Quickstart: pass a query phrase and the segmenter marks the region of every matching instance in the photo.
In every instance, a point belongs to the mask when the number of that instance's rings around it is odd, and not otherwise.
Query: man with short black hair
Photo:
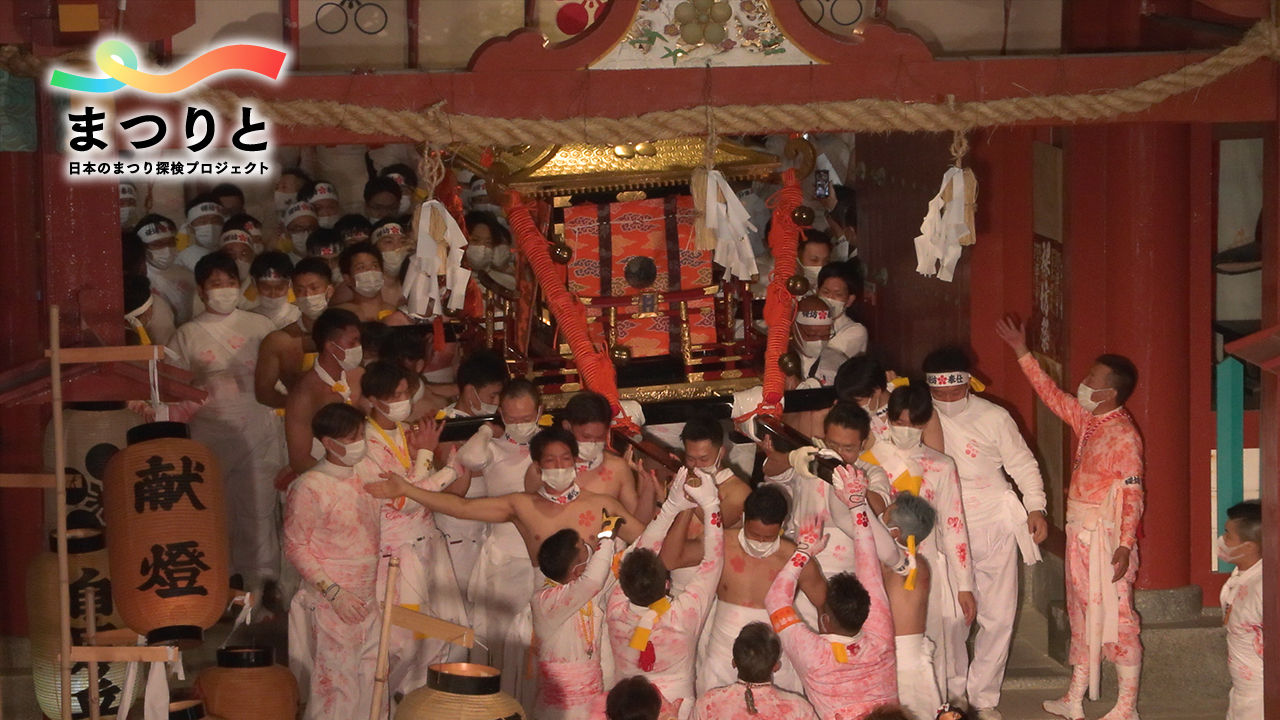
[[[980,720],[1001,720],[998,707],[1018,604],[1019,554],[1027,565],[1041,560],[1039,545],[1049,534],[1045,513],[1047,500],[1038,464],[1011,414],[1006,409],[976,394],[985,387],[971,376],[971,360],[963,349],[950,345],[930,352],[923,361],[925,378],[941,422],[946,450],[957,465],[968,532],[970,555],[975,577],[976,625],[972,658],[967,667],[958,661],[949,671],[945,691],[948,700],[966,699]],[[1006,478],[1006,472],[1017,486],[1021,499]]]
[[[362,372],[363,349],[360,340],[360,321],[352,312],[336,308],[326,310],[316,319],[311,330],[311,337],[318,353],[310,372],[305,373],[289,391],[285,404],[285,425],[289,464],[295,473],[303,472],[316,462],[315,449],[308,428],[311,419],[318,408],[333,402],[343,402],[357,406],[360,398],[359,382]]]
[[[703,631],[705,636],[699,646],[697,669],[697,689],[700,696],[715,688],[732,683],[735,677],[732,663],[734,642],[742,628],[753,622],[768,622],[768,614],[764,608],[764,600],[773,579],[791,556],[796,544],[783,536],[783,528],[788,518],[788,500],[782,489],[773,484],[762,484],[751,491],[743,505],[743,524],[738,530],[729,532],[724,545],[724,566],[711,615]],[[810,563],[799,579],[800,588],[815,607],[820,607],[825,599],[826,583],[817,563]],[[784,661],[778,672],[777,685],[797,693],[801,690],[799,679],[789,661]]]
[[[808,699],[823,720],[862,717],[879,705],[898,701],[893,625],[881,575],[881,562],[898,567],[902,554],[866,504],[867,479],[863,470],[847,465],[836,468],[831,489],[851,517],[855,572],[843,572],[829,578],[826,602],[819,608],[816,633],[799,616],[793,604],[798,576],[829,539],[823,536],[820,515],[806,520],[797,539],[799,547],[773,582],[765,601],[774,630],[778,633],[784,650],[799,674]],[[883,536],[883,542],[877,542],[876,534]]]
[[[937,672],[937,687],[946,687],[947,678],[958,675],[967,664],[967,641],[971,624],[976,617],[975,578],[969,550],[969,538],[959,478],[954,460],[922,443],[924,432],[935,415],[929,390],[920,383],[895,388],[887,402],[888,442],[879,443],[868,452],[884,468],[892,479],[896,498],[906,494],[918,496],[927,501],[941,518],[936,535],[918,538],[918,551],[931,565],[932,579],[928,591],[927,637],[934,647],[933,669]]]
[[[719,687],[703,693],[696,702],[693,720],[719,720],[723,718],[757,717],[761,720],[817,720],[817,715],[803,696],[775,687],[773,680],[774,673],[781,667],[782,653],[780,641],[767,622],[754,622],[742,627],[732,645],[732,663],[737,672],[737,682]]]
[[[305,703],[303,720],[362,717],[372,704],[373,672],[377,662],[379,605],[375,592],[379,538],[378,501],[366,492],[354,466],[365,456],[364,417],[358,410],[340,402],[321,407],[309,424],[312,436],[324,449],[324,457],[316,466],[302,473],[289,488],[284,511],[284,553],[305,582],[293,598],[288,616],[289,667],[296,674]]]
[[[914,566],[909,564],[905,573],[899,568],[882,566],[882,576],[894,623],[896,661],[899,701],[918,718],[933,718],[942,704],[939,683],[940,679],[934,668],[934,644],[926,634],[933,611],[930,606],[935,593],[933,580],[937,575],[929,558],[919,553],[919,549],[928,539],[936,526],[937,514],[928,501],[909,492],[901,491],[880,518],[898,545],[916,549]]]
[[[272,321],[274,328],[280,330],[297,321],[301,314],[299,308],[290,301],[291,279],[293,264],[286,254],[276,251],[270,251],[260,254],[252,260],[249,270],[256,292],[256,305],[251,310],[262,315]]]
[[[255,395],[260,403],[275,408],[285,408],[288,393],[313,366],[317,353],[311,333],[314,321],[326,310],[328,297],[332,294],[332,285],[325,263],[314,258],[303,258],[290,273],[291,289],[299,312],[296,320],[270,333],[261,343],[255,374]],[[275,255],[273,251],[265,254],[259,258]]]
[[[271,409],[258,403],[253,393],[255,365],[260,343],[274,328],[264,316],[237,309],[236,304],[241,292],[236,262],[220,252],[201,256],[194,271],[205,311],[179,328],[173,338],[174,364],[193,373],[196,385],[207,391],[209,398],[190,415],[191,438],[208,447],[219,463],[226,487],[232,571],[243,575],[246,590],[258,591],[265,582],[279,577],[280,551],[277,521],[277,498],[271,482],[284,463],[279,423]]]
[[[537,663],[537,700],[533,715],[541,720],[585,720],[590,717],[590,702],[605,691],[601,660],[606,648],[603,638],[604,603],[602,593],[609,579],[612,557],[621,547],[621,541],[614,538],[612,528],[605,528],[606,538],[598,538],[588,530],[582,534],[575,528],[563,528],[544,540],[538,551],[538,564],[546,579],[544,587],[536,592],[531,601]]]
[[[1264,661],[1262,546],[1262,507],[1259,501],[1246,501],[1228,508],[1224,534],[1215,542],[1219,560],[1236,566],[1219,593],[1227,634],[1228,668],[1232,681],[1226,720],[1256,720],[1263,717],[1264,701],[1263,685]]]
[[[606,621],[613,652],[615,671],[618,675],[645,674],[669,701],[691,702],[695,699],[694,666],[699,633],[710,609],[723,563],[723,533],[719,496],[713,483],[701,479],[696,486],[689,482],[691,474],[686,467],[676,473],[666,500],[658,514],[623,557],[619,570],[619,583],[608,599]],[[657,554],[677,515],[694,507],[701,511],[703,548],[702,560],[689,583],[672,597],[672,576]]]
[[[192,319],[196,293],[196,285],[192,270],[176,261],[176,226],[172,220],[157,214],[148,214],[138,222],[135,231],[146,247],[146,274],[152,285],[152,290],[166,299],[172,309],[176,325],[180,326]]]
[[[1103,720],[1136,720],[1141,663],[1140,620],[1133,603],[1133,586],[1138,570],[1137,534],[1143,511],[1143,441],[1132,416],[1123,406],[1136,384],[1136,371],[1127,359],[1111,355],[1099,356],[1074,396],[1061,391],[1027,348],[1025,326],[1011,314],[997,324],[997,333],[1014,352],[1021,369],[1042,402],[1073,429],[1078,439],[1067,495],[1066,598],[1071,631],[1069,659],[1074,669],[1067,693],[1062,698],[1042,704],[1047,712],[1072,720],[1083,717],[1082,701],[1086,688],[1095,700],[1099,692],[1101,657],[1115,663],[1119,690],[1116,705]],[[1106,632],[1094,632],[1090,628],[1112,628]]]

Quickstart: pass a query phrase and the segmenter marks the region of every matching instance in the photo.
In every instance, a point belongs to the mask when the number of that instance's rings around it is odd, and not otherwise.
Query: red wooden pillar
[[[1280,525],[1280,377],[1271,372],[1262,372],[1262,402],[1259,432],[1261,463],[1260,471],[1263,514],[1263,581],[1264,627],[1272,629],[1268,641],[1274,636],[1274,628],[1280,627],[1280,532],[1276,532]],[[1262,327],[1267,328],[1280,324],[1280,197],[1280,122],[1271,125],[1265,135],[1264,148],[1264,203],[1262,215],[1263,271]],[[1264,642],[1264,690],[1266,715],[1273,717],[1280,711],[1280,642]]]
[[[1144,436],[1146,447],[1146,507],[1139,588],[1166,589],[1188,585],[1190,568],[1190,503],[1189,404],[1185,390],[1189,382],[1189,217],[1187,205],[1190,194],[1188,164],[1190,131],[1187,125],[1145,124],[1110,126],[1106,150],[1109,200],[1106,215],[1105,273],[1107,293],[1105,349],[1129,356],[1140,370],[1138,390],[1129,402]],[[1085,266],[1074,265],[1073,271],[1091,274],[1087,257]]]
[[[1146,507],[1138,584],[1141,589],[1169,589],[1190,583],[1190,426],[1187,388],[1190,378],[1188,199],[1191,195],[1188,162],[1190,130],[1186,125],[1146,123],[1072,129],[1068,134],[1066,165],[1068,208],[1066,254],[1068,277],[1069,360],[1066,375],[1068,384],[1084,376],[1097,354],[1114,351],[1132,358],[1140,373],[1137,391],[1128,403],[1146,442]]]

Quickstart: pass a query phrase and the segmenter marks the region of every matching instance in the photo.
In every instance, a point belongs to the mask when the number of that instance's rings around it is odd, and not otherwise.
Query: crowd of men
[[[281,238],[269,243],[233,185],[191,199],[183,225],[151,213],[136,219],[136,190],[121,187],[128,321],[140,341],[164,344],[209,395],[204,403],[163,406],[157,416],[190,422],[192,436],[218,455],[227,489],[233,570],[250,589],[289,594],[289,663],[302,685],[306,718],[353,718],[369,712],[383,598],[474,630],[478,645],[470,650],[395,627],[388,650],[393,697],[421,688],[433,663],[469,660],[500,668],[504,686],[538,719],[772,718],[997,717],[1017,607],[1019,563],[1037,563],[1047,533],[1045,488],[1034,456],[1008,410],[982,397],[965,352],[940,347],[899,379],[867,355],[867,330],[852,318],[860,286],[857,266],[825,232],[806,231],[797,250],[814,292],[798,301],[791,346],[799,359],[788,387],[833,386],[838,400],[827,410],[784,418],[815,438],[813,445],[783,453],[741,412],[732,426],[695,414],[679,429],[681,469],[669,475],[610,444],[618,409],[598,393],[577,392],[550,423],[536,385],[509,375],[501,356],[467,347],[404,314],[400,281],[412,252],[413,170],[394,165],[367,183],[364,215],[341,215],[334,185],[289,170],[276,188]],[[1073,672],[1068,690],[1043,708],[1068,720],[1082,718],[1085,692],[1097,693],[1102,658],[1117,666],[1119,697],[1105,720],[1136,719],[1142,649],[1132,595],[1143,503],[1142,439],[1125,405],[1138,379],[1133,363],[1117,354],[1098,357],[1074,395],[1058,390],[1026,348],[1023,327],[1011,317],[997,327],[1038,396],[1078,436],[1066,506],[1066,582]],[[1233,509],[1218,554],[1239,568],[1223,591],[1230,632],[1233,718],[1261,717],[1260,512],[1250,502]],[[467,215],[468,263],[498,275],[511,272],[510,235],[498,216],[480,210]],[[731,430],[756,439],[764,463],[758,482],[728,464]],[[464,442],[441,442],[442,428],[458,417],[494,417]],[[736,397],[735,408],[754,409],[758,388]],[[391,559],[400,565],[395,587],[386,587]]]

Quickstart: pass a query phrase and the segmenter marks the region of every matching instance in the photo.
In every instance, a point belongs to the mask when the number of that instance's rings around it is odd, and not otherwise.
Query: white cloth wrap
[[[1088,541],[1088,574],[1089,590],[1084,609],[1089,662],[1089,695],[1092,700],[1098,698],[1101,675],[1100,667],[1103,644],[1117,642],[1119,635],[1119,593],[1112,579],[1113,569],[1111,562],[1118,543],[1119,523],[1119,508],[1116,502],[1116,485],[1112,486],[1102,504],[1096,505],[1074,500],[1068,504],[1067,526],[1075,526]]]

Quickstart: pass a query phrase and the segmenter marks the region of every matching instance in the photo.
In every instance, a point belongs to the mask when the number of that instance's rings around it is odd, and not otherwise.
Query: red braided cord
[[[569,345],[576,365],[585,387],[602,395],[608,400],[616,416],[615,425],[628,432],[639,431],[635,425],[621,410],[614,365],[606,353],[598,349],[591,341],[585,306],[568,291],[549,252],[548,244],[537,228],[526,205],[518,193],[511,192],[506,204],[507,217],[517,245],[532,269],[548,306],[557,322],[560,332]]]
[[[786,170],[783,175],[783,186],[771,200],[774,206],[768,242],[775,261],[772,278],[767,290],[765,309],[763,314],[767,329],[762,402],[755,413],[774,415],[780,415],[785,385],[785,378],[778,361],[786,353],[789,345],[796,300],[787,289],[787,280],[796,274],[799,228],[792,218],[792,212],[802,204],[803,197],[794,170]]]

